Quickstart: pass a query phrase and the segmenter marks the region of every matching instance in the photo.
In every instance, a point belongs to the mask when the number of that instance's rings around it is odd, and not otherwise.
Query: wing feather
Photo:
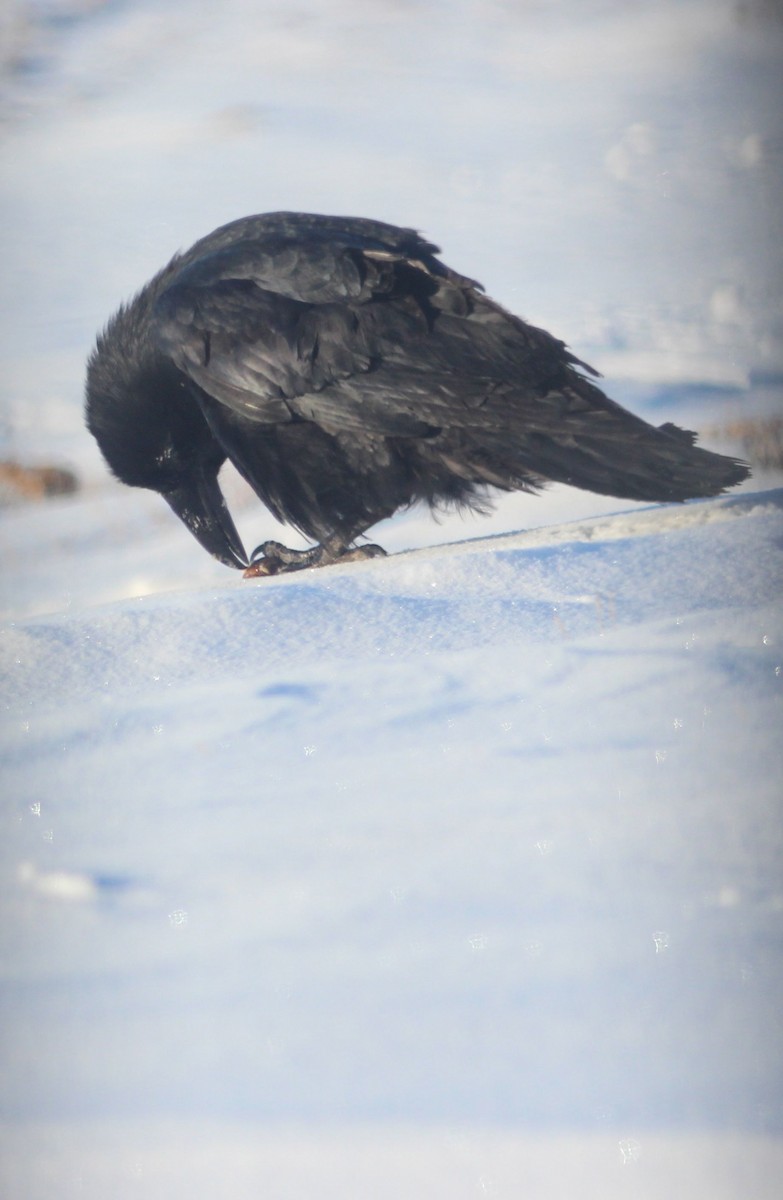
[[[348,239],[290,238],[277,234],[239,240],[188,260],[156,300],[153,323],[158,346],[203,392],[245,419],[271,425],[307,420],[331,434],[434,438],[443,427],[528,434],[589,410],[604,417],[622,411],[573,368],[586,366],[569,354],[563,343],[513,316],[483,295],[477,283],[453,272],[429,255],[427,243],[409,252],[385,246],[349,244]]]

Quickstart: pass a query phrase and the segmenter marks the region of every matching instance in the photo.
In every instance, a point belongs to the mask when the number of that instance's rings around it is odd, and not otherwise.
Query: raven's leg
[[[345,540],[334,535],[308,550],[296,550],[290,549],[277,542],[269,541],[262,544],[253,551],[250,566],[244,571],[244,577],[249,578],[264,575],[270,575],[329,565],[339,562],[351,562],[385,555],[385,551],[379,546],[371,544],[366,546],[349,548]]]

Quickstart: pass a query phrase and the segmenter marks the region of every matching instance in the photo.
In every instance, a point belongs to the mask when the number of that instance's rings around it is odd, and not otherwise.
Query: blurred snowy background
[[[783,374],[783,13],[775,0],[298,0],[285,4],[254,0],[3,0],[1,4],[0,459],[5,466],[66,468],[79,490],[37,503],[6,474],[0,518],[5,704],[2,738],[2,1193],[11,1197],[412,1196],[777,1196],[781,1154],[780,491],[779,436]],[[207,558],[157,497],[114,485],[80,422],[84,361],[99,326],[179,248],[238,215],[284,208],[371,216],[423,230],[454,268],[482,281],[494,298],[561,337],[604,373],[607,392],[648,418],[700,429],[704,445],[754,455],[754,477],[731,500],[657,511],[556,487],[540,498],[507,497],[488,520],[403,514],[376,534],[394,552],[528,528],[519,538],[404,554],[387,562],[247,585]],[[230,478],[225,481],[247,546],[276,534],[273,520]]]

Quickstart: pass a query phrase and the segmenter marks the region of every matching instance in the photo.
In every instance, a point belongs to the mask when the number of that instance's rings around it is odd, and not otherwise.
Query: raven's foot
[[[253,551],[250,564],[242,574],[245,579],[291,572],[309,568],[326,566],[336,563],[359,561],[371,558],[385,556],[386,552],[380,546],[372,544],[360,547],[346,548],[343,542],[333,539],[326,539],[323,543],[307,550],[293,550],[273,541],[264,542]]]

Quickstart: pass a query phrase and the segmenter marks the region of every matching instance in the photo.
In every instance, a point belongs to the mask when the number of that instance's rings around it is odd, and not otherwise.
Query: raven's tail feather
[[[749,476],[749,466],[740,460],[695,446],[696,435],[669,423],[656,428],[634,418],[632,427],[619,432],[591,423],[585,431],[529,432],[522,440],[486,438],[486,434],[478,438],[467,458],[481,481],[503,489],[534,488],[547,481],[560,482],[602,494],[636,500],[669,502],[720,495]]]

